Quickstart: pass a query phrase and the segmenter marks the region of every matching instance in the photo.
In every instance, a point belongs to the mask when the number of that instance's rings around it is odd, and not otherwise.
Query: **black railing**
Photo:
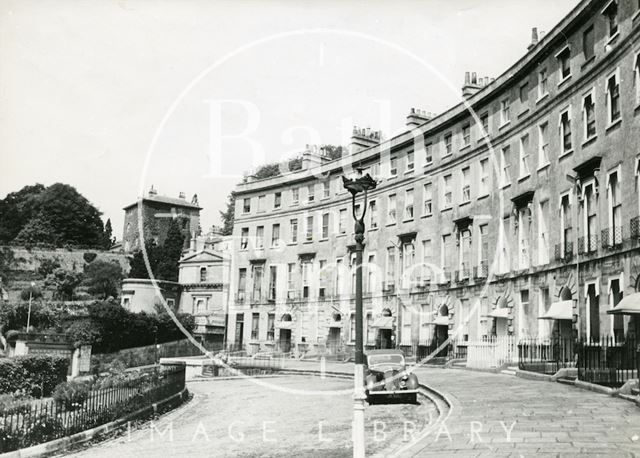
[[[570,262],[573,257],[573,242],[565,242],[563,247],[563,244],[556,244],[554,251],[555,259],[558,261]]]
[[[640,239],[640,215],[630,219],[630,234],[631,238],[636,239]]]
[[[78,398],[70,405],[50,399],[33,401],[29,404],[6,408],[0,411],[0,452],[7,452],[61,438],[113,421],[126,415],[151,406],[155,403],[178,393],[185,388],[185,366],[169,366],[155,372],[148,373],[146,377],[132,381],[125,380],[114,383],[108,387],[90,390],[84,399]]]
[[[601,230],[601,240],[602,248],[616,248],[621,246],[623,242],[623,228],[619,226],[608,228]]]
[[[521,339],[518,344],[519,364],[519,368],[523,370],[548,374],[554,374],[561,368],[576,367],[576,348],[574,339],[553,338],[547,339],[532,338],[528,339]]]
[[[638,378],[638,355],[636,342],[633,338],[620,342],[613,337],[607,336],[596,340],[582,341],[577,344],[578,365],[578,379],[585,381],[611,387],[621,387],[628,379]]]
[[[598,235],[591,235],[587,237],[583,236],[578,238],[578,253],[581,254],[591,253],[597,251],[598,243]]]
[[[482,262],[479,266],[475,266],[474,269],[474,278],[480,279],[481,278],[487,278],[488,274],[488,265],[486,262]]]

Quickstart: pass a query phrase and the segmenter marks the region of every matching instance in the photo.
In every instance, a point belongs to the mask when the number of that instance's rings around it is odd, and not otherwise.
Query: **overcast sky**
[[[59,1],[1,0],[0,9],[0,198],[29,184],[63,182],[73,185],[113,221],[115,236],[122,237],[123,206],[135,201],[140,189],[154,185],[161,195],[198,194],[203,211],[203,229],[218,223],[227,195],[244,171],[260,161],[274,161],[302,150],[307,143],[346,144],[351,124],[383,129],[386,138],[398,133],[411,106],[438,113],[458,103],[465,71],[475,71],[481,76],[498,76],[525,53],[533,26],[548,31],[577,4],[578,0],[390,1],[386,2],[184,1]],[[216,141],[217,135],[230,136],[245,131],[245,138]],[[218,128],[216,113],[223,121]],[[153,137],[158,141],[150,152]]]

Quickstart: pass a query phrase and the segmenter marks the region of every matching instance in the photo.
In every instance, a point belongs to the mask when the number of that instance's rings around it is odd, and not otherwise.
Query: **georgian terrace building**
[[[640,288],[639,118],[640,104],[640,8],[637,0],[583,1],[551,31],[539,39],[535,30],[526,54],[496,80],[467,75],[463,89],[464,102],[435,117],[417,109],[409,113],[406,132],[383,142],[379,132],[354,128],[349,163],[371,174],[380,182],[369,198],[364,258],[365,344],[378,346],[423,345],[453,335],[463,340],[478,340],[491,335],[547,337],[554,333],[572,337],[597,338],[603,335],[623,336],[632,329],[627,318],[605,314],[624,296]],[[302,170],[259,181],[250,180],[237,186],[227,343],[251,350],[339,351],[354,342],[354,245],[350,195],[342,189],[342,163],[306,151]]]

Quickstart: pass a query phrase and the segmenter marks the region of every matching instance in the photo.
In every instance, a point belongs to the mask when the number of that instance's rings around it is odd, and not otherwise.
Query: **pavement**
[[[435,416],[433,406],[425,402],[420,407],[404,405],[366,407],[367,455],[391,456],[466,457],[538,457],[557,456],[640,457],[640,408],[629,401],[553,382],[526,380],[509,375],[433,367],[416,369],[419,380],[447,397],[452,405],[446,421],[442,424],[430,422]],[[286,375],[259,380],[277,385],[280,389],[256,385],[255,380],[202,381],[189,383],[189,389],[196,394],[192,402],[164,417],[154,425],[148,425],[125,436],[107,441],[82,452],[76,456],[276,456],[283,455],[336,457],[351,455],[350,434],[351,405],[349,391],[351,380],[305,376]],[[319,362],[289,361],[286,368],[300,370],[321,370]],[[327,362],[323,368],[328,372],[352,373],[353,364]],[[171,422],[173,441],[161,440],[157,431],[164,431]],[[300,394],[300,390],[328,391],[311,395]],[[425,428],[428,434],[421,436],[415,432]],[[405,420],[412,423],[410,435]]]

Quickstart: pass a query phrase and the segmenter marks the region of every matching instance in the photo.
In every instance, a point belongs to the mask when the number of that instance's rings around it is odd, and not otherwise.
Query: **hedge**
[[[28,395],[41,397],[51,395],[56,385],[66,380],[69,364],[69,358],[59,356],[34,354],[9,358],[0,358],[0,393],[11,393],[20,392]]]

